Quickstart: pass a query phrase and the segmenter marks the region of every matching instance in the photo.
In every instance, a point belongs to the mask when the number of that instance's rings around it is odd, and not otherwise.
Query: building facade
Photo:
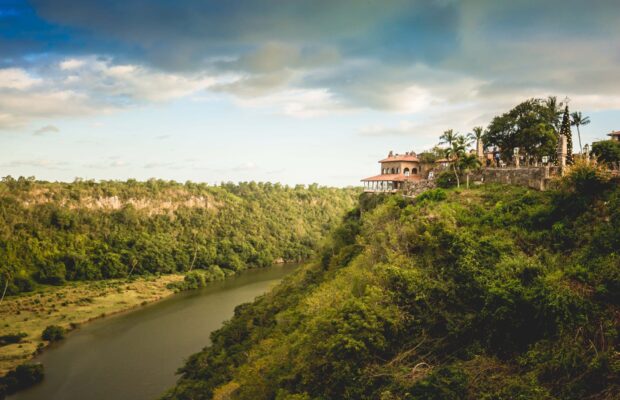
[[[447,160],[438,160],[437,164],[433,163],[424,163],[419,160],[415,152],[408,152],[404,154],[394,154],[391,150],[386,159],[379,160],[381,174],[370,177],[361,180],[364,186],[364,190],[368,192],[395,192],[403,189],[408,182],[415,182],[420,180],[433,178],[433,171],[437,165],[441,165],[441,163],[447,163]]]

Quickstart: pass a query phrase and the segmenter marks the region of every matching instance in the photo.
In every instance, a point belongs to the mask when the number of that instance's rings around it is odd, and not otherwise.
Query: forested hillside
[[[310,186],[285,187],[278,184],[247,183],[212,186],[188,182],[184,184],[159,180],[118,182],[114,181],[95,182],[77,180],[72,183],[52,183],[6,177],[0,183],[0,292],[8,295],[30,290],[37,284],[62,284],[67,280],[95,280],[141,274],[165,273],[218,267],[229,273],[247,268],[267,266],[276,261],[297,261],[310,257],[329,230],[352,207],[359,192],[355,189],[339,189]]]
[[[425,399],[620,399],[620,358],[618,350],[620,311],[620,188],[592,168],[576,168],[558,192],[537,192],[520,187],[486,186],[468,190],[432,190],[413,200],[391,197],[362,197],[359,207],[346,216],[319,259],[252,304],[238,306],[234,318],[212,336],[213,345],[190,358],[180,371],[181,379],[164,399]]]

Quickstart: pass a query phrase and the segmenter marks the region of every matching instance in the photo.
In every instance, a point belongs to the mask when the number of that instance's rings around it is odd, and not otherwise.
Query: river
[[[251,270],[221,282],[212,283],[204,289],[176,294],[166,299],[129,312],[94,321],[71,333],[67,339],[43,352],[35,361],[43,362],[45,369],[45,380],[40,384],[7,398],[11,400],[150,400],[157,398],[176,381],[175,371],[183,364],[186,358],[210,343],[209,336],[211,332],[220,328],[225,320],[230,319],[236,306],[252,300],[257,296],[266,292],[286,275],[293,271],[296,267],[284,265],[258,270]]]

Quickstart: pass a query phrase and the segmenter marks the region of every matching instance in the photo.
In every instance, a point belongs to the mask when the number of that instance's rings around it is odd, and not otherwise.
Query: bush
[[[20,332],[18,333],[9,334],[1,336],[0,337],[0,346],[2,346],[10,344],[20,343],[22,339],[26,337],[27,335],[26,333]]]
[[[437,176],[436,181],[438,187],[443,188],[449,188],[455,186],[456,186],[456,178],[453,172],[449,171],[443,171]]]
[[[191,271],[185,276],[183,284],[183,290],[188,290],[201,288],[205,286],[206,282],[204,273],[199,271],[195,270]]]
[[[578,160],[570,169],[570,171],[564,179],[565,186],[579,194],[588,196],[592,196],[597,194],[604,190],[609,184],[610,178],[610,174],[605,168],[582,161]]]
[[[3,398],[7,394],[11,394],[19,390],[27,388],[36,384],[42,381],[44,377],[44,372],[43,365],[39,363],[35,364],[22,364],[15,369],[9,372],[4,377],[0,378],[0,398]]]
[[[205,278],[206,282],[210,282],[219,280],[223,280],[226,276],[223,270],[217,265],[212,265],[206,270],[205,274]]]
[[[47,341],[52,342],[58,341],[64,338],[65,334],[65,329],[57,325],[51,325],[47,327],[46,327],[42,333],[42,339]]]
[[[422,193],[416,198],[420,201],[428,200],[426,201],[435,201],[435,202],[444,200],[448,197],[447,196],[446,192],[444,190],[437,188],[439,189],[432,189]]]

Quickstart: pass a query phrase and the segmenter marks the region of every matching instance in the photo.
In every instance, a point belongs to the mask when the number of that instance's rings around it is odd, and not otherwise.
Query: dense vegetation
[[[44,377],[43,365],[38,363],[34,364],[27,363],[19,366],[14,370],[10,371],[6,376],[0,378],[0,399],[4,399],[6,395],[11,394],[34,385],[42,381]]]
[[[359,207],[347,215],[318,259],[251,304],[239,305],[232,320],[212,335],[212,345],[191,357],[180,370],[181,379],[164,399],[466,399],[616,399],[620,397],[620,358],[618,350],[620,307],[620,188],[594,168],[578,165],[557,192],[537,192],[520,187],[486,186],[466,191],[436,189],[412,201],[398,197],[362,196]]]
[[[295,261],[310,257],[326,233],[352,205],[358,190],[324,188],[317,185],[290,187],[266,183],[225,184],[215,187],[190,182],[183,184],[158,180],[139,182],[131,180],[126,182],[106,181],[99,183],[77,180],[72,183],[52,183],[35,181],[32,177],[15,179],[6,176],[0,183],[0,296],[31,290],[37,284],[62,284],[67,280],[94,280],[142,274],[167,273],[199,269],[229,273],[247,268],[271,265],[275,261]]]

